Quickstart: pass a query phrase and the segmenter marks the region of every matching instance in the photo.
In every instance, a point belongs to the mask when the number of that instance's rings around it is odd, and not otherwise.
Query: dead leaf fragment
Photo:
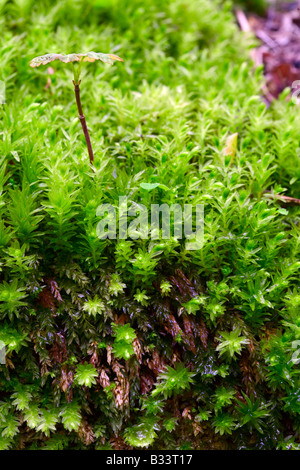
[[[234,133],[227,138],[226,142],[226,146],[224,150],[224,155],[228,155],[232,157],[232,158],[235,156],[237,148],[238,137],[238,133]]]

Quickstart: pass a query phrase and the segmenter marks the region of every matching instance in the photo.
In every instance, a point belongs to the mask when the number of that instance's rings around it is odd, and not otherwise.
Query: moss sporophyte
[[[84,114],[83,113],[80,96],[80,82],[81,84],[80,76],[82,64],[84,62],[94,62],[97,60],[113,65],[114,61],[124,61],[121,58],[113,54],[107,54],[92,52],[82,53],[78,54],[74,53],[66,55],[64,54],[58,54],[52,53],[37,57],[31,60],[30,65],[32,67],[38,67],[41,65],[45,65],[55,60],[59,60],[65,63],[71,63],[73,70],[74,79],[73,81],[77,106],[80,120],[88,149],[90,162],[92,166],[94,161],[94,156],[91,142]]]

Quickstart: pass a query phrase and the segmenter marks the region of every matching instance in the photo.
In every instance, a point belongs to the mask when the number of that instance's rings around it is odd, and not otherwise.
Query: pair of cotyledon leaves
[[[93,62],[99,60],[105,63],[113,64],[115,60],[116,61],[124,61],[116,55],[112,54],[108,54],[98,53],[91,51],[92,52],[75,54],[76,53],[66,55],[64,54],[56,54],[52,53],[37,57],[31,60],[30,65],[32,67],[38,67],[41,65],[45,65],[55,60],[59,60],[65,63],[73,62],[77,62],[82,60],[85,62]]]

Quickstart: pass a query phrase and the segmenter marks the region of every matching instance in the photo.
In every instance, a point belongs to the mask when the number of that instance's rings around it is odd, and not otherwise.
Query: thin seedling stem
[[[91,142],[90,137],[87,126],[84,114],[83,113],[80,96],[80,81],[77,83],[73,80],[74,87],[77,106],[79,114],[79,117],[87,145],[89,156],[90,162],[92,166],[94,161],[94,156]]]

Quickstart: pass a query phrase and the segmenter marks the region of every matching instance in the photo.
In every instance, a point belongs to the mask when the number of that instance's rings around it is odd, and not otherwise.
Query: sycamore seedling
[[[73,69],[74,79],[73,81],[77,106],[79,114],[79,118],[81,123],[87,146],[89,154],[90,162],[93,166],[94,156],[90,138],[84,114],[83,113],[80,96],[80,75],[83,62],[94,62],[97,60],[113,65],[114,61],[124,61],[121,58],[113,54],[96,53],[92,51],[93,52],[75,54],[75,53],[67,55],[61,54],[56,54],[52,53],[37,57],[31,60],[30,65],[32,67],[38,67],[41,65],[45,65],[55,60],[59,60],[64,63],[71,63]]]

